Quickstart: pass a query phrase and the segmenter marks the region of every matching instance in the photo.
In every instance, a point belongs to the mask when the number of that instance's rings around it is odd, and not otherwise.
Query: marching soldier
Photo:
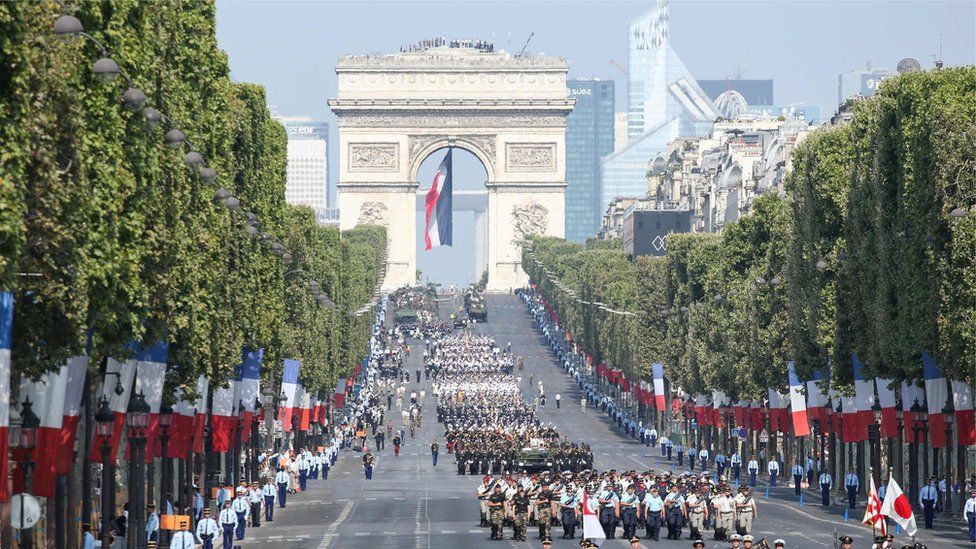
[[[701,540],[705,523],[708,517],[708,511],[706,502],[701,489],[696,492],[693,488],[686,499],[686,503],[688,511],[690,532],[691,539]]]
[[[290,488],[290,475],[286,472],[284,467],[282,465],[276,475],[275,480],[278,490],[278,500],[280,508],[286,508],[286,498],[288,491]]]
[[[273,521],[273,513],[276,489],[271,479],[269,478],[263,487],[261,493],[264,499],[265,515],[265,521],[269,522]]]
[[[232,507],[237,516],[236,529],[236,539],[241,541],[244,537],[249,515],[250,515],[250,502],[243,491],[238,493],[238,495],[233,502]]]
[[[188,521],[184,519],[179,522],[180,530],[173,534],[173,537],[170,545],[170,549],[194,549],[195,543],[193,536],[188,530]]]
[[[373,473],[373,468],[375,461],[375,457],[368,448],[365,453],[362,459],[364,470],[366,480],[371,480]]]
[[[561,513],[561,522],[564,530],[563,539],[573,539],[575,536],[575,532],[577,521],[577,494],[574,488],[571,484],[570,489],[565,490],[561,496],[559,502]]]
[[[668,533],[667,538],[673,540],[680,539],[682,525],[687,515],[683,496],[679,492],[679,488],[677,484],[671,485],[671,492],[666,496],[664,501],[665,509],[665,516]]]
[[[619,496],[611,489],[609,483],[604,489],[600,491],[598,498],[600,509],[599,521],[604,531],[606,539],[615,539],[615,523],[617,518],[619,518]]]
[[[491,477],[485,476],[482,482],[476,489],[476,495],[479,502],[480,516],[480,522],[479,526],[483,527],[488,526],[488,499],[491,493]]]
[[[503,540],[503,522],[505,513],[506,499],[501,489],[501,485],[496,483],[492,493],[488,499],[487,505],[489,512],[492,532],[491,537],[492,540]]]
[[[715,511],[715,529],[714,536],[716,540],[728,540],[730,535],[734,529],[734,502],[731,496],[731,492],[726,489],[720,492],[712,501],[712,506]]]
[[[202,549],[213,549],[213,540],[220,530],[216,521],[211,516],[210,508],[203,509],[203,518],[198,522],[196,530],[196,536],[202,545]]]
[[[648,492],[646,493],[642,502],[642,514],[646,531],[646,538],[658,541],[660,528],[664,520],[664,501],[659,497],[657,486],[652,486]]]
[[[526,495],[524,486],[518,485],[516,493],[512,498],[510,504],[512,506],[514,531],[512,539],[518,541],[526,541],[526,532],[528,521],[530,498]]]
[[[744,536],[750,534],[753,520],[758,516],[756,504],[748,488],[742,487],[739,495],[735,497],[735,502],[737,526],[737,531]]]
[[[620,509],[620,514],[623,525],[623,531],[622,538],[629,539],[635,535],[637,527],[637,517],[640,501],[638,497],[635,493],[635,484],[629,484],[626,489],[626,493],[620,497],[619,505]]]
[[[551,537],[551,525],[552,513],[553,493],[549,486],[547,481],[544,481],[537,493],[535,497],[536,511],[536,518],[539,530],[539,539],[547,539]]]
[[[223,547],[229,548],[233,547],[235,529],[237,526],[238,517],[236,512],[231,507],[231,500],[224,501],[224,508],[220,511],[219,518],[220,527],[222,531],[223,539]]]
[[[431,454],[433,466],[436,467],[438,458],[439,450],[439,445],[437,437],[435,437],[430,447]]]

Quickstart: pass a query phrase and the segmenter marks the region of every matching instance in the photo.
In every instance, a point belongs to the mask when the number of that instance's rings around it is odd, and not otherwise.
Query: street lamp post
[[[952,426],[954,421],[954,410],[952,406],[947,403],[942,410],[945,426],[945,444],[944,457],[945,461],[944,474],[946,481],[947,489],[944,510],[947,512],[951,511],[952,501],[952,489],[953,483],[951,471]]]
[[[889,451],[889,469],[897,470],[897,480],[904,486],[904,451],[903,447],[904,435],[904,413],[900,404],[895,409],[896,426],[898,435],[897,446],[897,459],[895,456],[893,448],[894,442],[893,436],[888,438]]]
[[[914,496],[919,493],[918,482],[918,451],[920,439],[920,416],[924,410],[916,398],[910,409],[913,419],[913,436],[912,441],[909,445],[910,460],[909,467],[910,494]]]
[[[25,397],[21,411],[21,422],[19,430],[19,448],[24,451],[23,470],[23,494],[29,494],[32,490],[31,472],[33,465],[31,453],[36,448],[37,438],[37,431],[40,425],[40,420],[33,410],[29,397]],[[25,529],[24,521],[24,500],[22,496],[20,513],[21,549],[32,549],[34,530]]]
[[[114,498],[115,494],[115,457],[110,455],[111,449],[110,443],[114,428],[115,416],[109,407],[108,399],[103,396],[100,403],[99,409],[95,416],[97,434],[102,441],[101,450],[102,473],[101,494],[101,528],[100,535],[103,547],[109,547],[111,543],[111,522],[115,506]]]
[[[161,458],[161,505],[157,507],[162,515],[167,513],[167,503],[171,503],[172,483],[172,461],[168,455],[169,429],[172,424],[173,414],[173,409],[171,405],[163,403],[160,409],[159,416],[159,424],[161,428],[160,440]],[[168,530],[161,530],[160,546],[165,547],[168,543]]]
[[[259,463],[258,461],[260,449],[259,434],[259,429],[261,413],[268,413],[263,407],[261,400],[255,396],[254,413],[252,417],[251,434],[250,438],[251,448],[251,476],[250,480],[254,482],[258,481],[259,469]]]
[[[922,465],[923,463],[922,474],[922,478],[929,476],[931,472],[928,447],[929,449],[929,430],[928,421],[927,404],[921,404],[922,411],[919,415],[919,421],[921,422],[922,436],[922,440],[926,442],[917,446],[922,453]]]
[[[132,519],[127,528],[127,546],[136,549],[145,549],[147,540],[145,533],[146,512],[145,489],[146,491],[144,448],[146,440],[146,431],[149,420],[150,408],[144,397],[144,393],[140,392],[131,397],[127,410],[127,423],[129,430],[130,458],[129,493],[129,511]]]
[[[881,407],[879,402],[875,401],[872,407],[873,421],[869,426],[869,435],[871,447],[871,467],[876,471],[881,472],[880,426],[882,413]],[[890,462],[890,453],[889,460]]]

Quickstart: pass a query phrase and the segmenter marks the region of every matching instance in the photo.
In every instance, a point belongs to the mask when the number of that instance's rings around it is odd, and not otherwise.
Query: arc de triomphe
[[[338,97],[328,102],[338,118],[339,150],[338,202],[341,229],[345,230],[366,222],[387,226],[390,244],[385,290],[413,283],[416,275],[418,170],[423,160],[434,151],[450,146],[466,149],[482,161],[487,173],[487,265],[490,290],[506,290],[526,284],[527,279],[521,267],[521,241],[529,234],[564,236],[565,144],[566,119],[576,101],[568,98],[566,83],[567,63],[562,59],[539,56],[514,57],[507,53],[441,46],[413,52],[343,57],[337,64]]]

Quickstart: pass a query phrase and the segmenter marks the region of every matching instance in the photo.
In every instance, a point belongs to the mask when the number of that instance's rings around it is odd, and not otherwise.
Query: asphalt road
[[[242,547],[336,548],[393,547],[400,548],[541,547],[530,528],[530,543],[490,542],[488,529],[478,527],[478,506],[473,494],[480,479],[474,476],[457,476],[452,455],[446,454],[442,426],[436,423],[429,382],[411,383],[407,390],[427,390],[424,423],[414,439],[407,436],[398,458],[393,456],[392,445],[378,452],[372,481],[364,480],[359,453],[344,451],[328,480],[310,480],[307,492],[289,498],[288,508],[276,511],[276,521],[248,530]],[[588,407],[584,413],[579,404],[582,395],[553,357],[520,299],[513,295],[491,295],[487,297],[489,320],[470,329],[492,335],[501,348],[510,341],[515,353],[526,357],[522,383],[528,400],[534,396],[535,387],[529,387],[528,376],[533,375],[533,385],[541,379],[550,403],[538,413],[544,422],[551,422],[571,439],[590,443],[598,469],[670,469],[670,463],[661,463],[659,449],[645,447],[614,429],[606,415]],[[870,547],[871,531],[857,523],[863,514],[863,504],[851,513],[851,522],[843,522],[843,508],[838,505],[825,510],[818,505],[799,506],[792,496],[792,488],[773,488],[768,499],[758,491],[759,517],[754,527],[756,537],[785,538],[790,548],[832,547],[835,532],[854,536],[857,548]],[[957,535],[934,538],[923,533],[920,538],[930,548],[971,547],[960,529]],[[682,541],[643,541],[641,547],[690,547],[686,528]],[[428,446],[435,436],[440,438],[442,452],[437,468],[432,465]],[[554,547],[578,547],[578,541],[561,540],[561,528],[554,528]],[[419,366],[419,353],[415,352],[405,361],[411,370]],[[621,539],[605,543],[603,547],[628,547]],[[555,409],[554,394],[562,395],[562,409]],[[706,540],[706,547],[728,547],[723,543]],[[441,303],[444,316],[453,307],[450,301]],[[387,416],[396,420],[399,409]],[[422,344],[413,344],[413,349],[422,350]]]

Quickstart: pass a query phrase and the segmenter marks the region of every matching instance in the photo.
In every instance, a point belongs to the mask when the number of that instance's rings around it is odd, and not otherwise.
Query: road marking
[[[371,532],[357,532],[353,535],[358,537],[361,536],[367,536],[371,535]]]
[[[442,529],[441,534],[455,534],[458,533],[454,530],[443,530]]]
[[[468,530],[468,533],[471,534],[477,534],[481,533],[481,530],[475,529],[471,530]]]
[[[354,505],[354,501],[348,501],[336,519],[328,528],[319,545],[319,549],[326,549],[337,536],[337,531],[349,515]]]

